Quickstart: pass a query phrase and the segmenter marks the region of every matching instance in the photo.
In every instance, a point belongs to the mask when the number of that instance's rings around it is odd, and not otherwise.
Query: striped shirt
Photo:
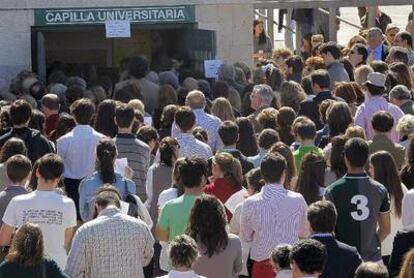
[[[118,152],[118,158],[127,158],[128,165],[134,172],[132,179],[136,185],[136,190],[137,194],[143,202],[147,199],[145,186],[147,173],[150,163],[150,153],[149,146],[140,140],[136,138],[133,134],[125,134],[119,133],[114,139]]]
[[[306,218],[307,205],[302,195],[298,193],[287,190],[281,184],[270,184],[263,186],[260,193],[254,195],[248,198],[243,205],[241,214],[240,237],[243,242],[251,242],[251,258],[255,261],[259,262],[270,258],[272,250],[279,244],[295,244],[299,239],[299,237],[307,237],[309,234],[309,224]]]
[[[204,109],[192,109],[196,117],[196,122],[195,126],[199,126],[206,130],[208,137],[208,144],[213,151],[217,151],[221,145],[221,141],[218,132],[218,130],[221,124],[221,120],[217,117],[204,112]],[[176,138],[181,132],[174,122],[172,127],[171,136]]]
[[[218,117],[205,113],[203,109],[193,109],[193,111],[196,117],[196,125],[201,127],[205,129],[207,131],[208,137],[208,143],[212,150],[216,151],[219,149],[221,140],[220,139],[218,132],[218,130],[221,124],[221,120]]]
[[[113,278],[130,277],[144,278],[143,267],[149,263],[153,255],[153,248],[154,240],[148,227],[143,221],[121,213],[119,209],[113,206],[109,206],[100,212],[97,218],[82,225],[77,231],[74,237],[68,259],[65,272],[72,277],[109,277]]]
[[[206,144],[196,139],[192,134],[188,133],[179,133],[176,138],[178,142],[180,147],[179,152],[179,157],[190,157],[195,156],[200,157],[206,159],[206,160],[212,156],[212,151],[210,147]]]

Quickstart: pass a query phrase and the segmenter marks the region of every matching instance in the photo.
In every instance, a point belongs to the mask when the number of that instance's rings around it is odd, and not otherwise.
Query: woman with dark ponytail
[[[178,157],[178,150],[179,146],[177,140],[171,137],[166,137],[161,140],[159,147],[160,162],[154,163],[148,170],[147,174],[146,187],[147,200],[146,200],[145,204],[150,213],[152,219],[155,224],[158,219],[158,208],[157,203],[159,196],[162,191],[171,187],[172,181],[172,172],[174,164]]]
[[[96,167],[97,171],[92,174],[92,176],[86,178],[81,181],[79,188],[79,208],[82,220],[86,221],[91,219],[93,214],[94,198],[98,189],[104,184],[112,184],[118,189],[124,200],[127,194],[127,193],[136,194],[136,186],[134,182],[128,178],[124,177],[124,173],[117,173],[114,166],[118,153],[114,142],[110,138],[105,138],[100,141],[96,149]]]

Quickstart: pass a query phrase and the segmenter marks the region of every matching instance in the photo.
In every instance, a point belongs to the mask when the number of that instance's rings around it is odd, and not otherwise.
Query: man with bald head
[[[196,117],[196,126],[199,126],[206,130],[208,135],[208,143],[213,151],[214,152],[218,150],[220,146],[220,141],[218,133],[218,130],[221,124],[221,120],[215,116],[205,113],[206,99],[203,93],[197,90],[192,90],[187,96],[185,102],[186,106],[190,107],[194,113]]]
[[[44,114],[46,119],[45,122],[45,134],[48,136],[56,127],[59,119],[60,101],[58,96],[54,94],[47,94],[42,97],[41,102],[41,109]]]

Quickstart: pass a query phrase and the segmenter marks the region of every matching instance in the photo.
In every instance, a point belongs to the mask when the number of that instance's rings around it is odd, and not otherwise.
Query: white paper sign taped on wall
[[[131,26],[130,21],[126,20],[108,20],[110,21],[105,21],[105,24],[106,38],[130,38],[131,36]]]
[[[218,71],[220,67],[224,62],[221,60],[205,60],[204,63],[204,67],[205,77],[208,78],[217,78],[218,76]]]

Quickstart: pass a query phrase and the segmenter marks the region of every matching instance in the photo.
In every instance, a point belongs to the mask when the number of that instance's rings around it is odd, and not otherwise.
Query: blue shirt
[[[254,166],[254,168],[260,167],[261,162],[268,152],[268,150],[260,149],[259,154],[256,154],[258,155],[248,157],[247,160],[253,164]]]
[[[95,172],[93,175],[82,180],[79,186],[79,208],[81,217],[83,221],[87,221],[92,219],[93,214],[93,210],[96,192],[103,184],[101,177],[99,172]],[[134,182],[130,180],[125,178],[118,173],[115,173],[115,181],[113,184],[119,191],[124,200],[126,196],[125,188],[127,188],[127,193],[136,194],[136,186]]]
[[[220,143],[220,138],[218,132],[218,130],[221,124],[221,120],[218,117],[205,113],[203,109],[193,109],[193,111],[196,117],[196,125],[201,127],[205,129],[207,131],[208,135],[208,143],[212,150],[215,151],[219,149]]]
[[[383,44],[381,44],[374,49],[374,54],[373,61],[380,60],[382,60],[382,52]],[[372,50],[369,46],[368,51],[368,58]]]

